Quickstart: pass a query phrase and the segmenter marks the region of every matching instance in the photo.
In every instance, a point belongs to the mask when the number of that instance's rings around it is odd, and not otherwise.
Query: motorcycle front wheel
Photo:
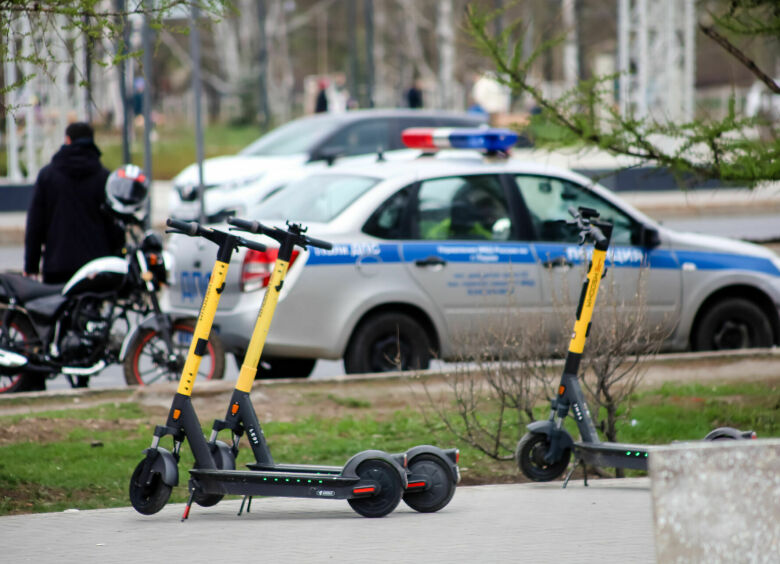
[[[146,329],[138,333],[130,344],[123,363],[125,380],[129,386],[143,386],[159,382],[178,381],[187,356],[194,332],[195,319],[177,320],[173,326],[172,340],[176,359],[169,359],[167,346],[161,333],[155,329]],[[222,379],[224,375],[225,359],[224,344],[213,334],[209,339],[206,351],[201,360],[198,376],[209,380]]]

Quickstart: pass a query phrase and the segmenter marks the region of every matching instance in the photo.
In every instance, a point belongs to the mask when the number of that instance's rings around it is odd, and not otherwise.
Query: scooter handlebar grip
[[[241,230],[253,233],[260,233],[263,226],[259,222],[255,221],[251,221],[233,217],[229,217],[227,220],[227,223]]]
[[[170,232],[178,232],[190,236],[197,236],[200,230],[200,225],[196,222],[188,222],[177,220],[173,218],[168,218],[166,222],[167,225],[173,229],[165,231]]]
[[[606,237],[603,233],[599,228],[595,226],[591,226],[589,231],[596,245],[602,247],[607,247],[608,241]]]
[[[307,246],[308,245],[321,248],[327,250],[331,250],[333,247],[332,243],[322,240],[310,237],[306,237]]]

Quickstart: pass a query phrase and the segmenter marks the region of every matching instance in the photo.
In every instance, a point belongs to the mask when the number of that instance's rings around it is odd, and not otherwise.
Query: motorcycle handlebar
[[[257,221],[252,221],[231,217],[226,222],[240,230],[258,234],[263,234],[272,238],[281,244],[286,240],[292,240],[293,244],[303,247],[312,246],[328,250],[332,249],[332,244],[326,241],[310,237],[303,234],[304,229],[294,224],[288,224],[288,230],[284,230],[277,228],[270,228]]]

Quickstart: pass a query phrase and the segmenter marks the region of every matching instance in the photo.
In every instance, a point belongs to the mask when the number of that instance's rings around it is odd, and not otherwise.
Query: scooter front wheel
[[[356,472],[361,479],[373,480],[379,484],[379,493],[369,497],[348,499],[348,502],[354,511],[363,516],[372,518],[385,516],[394,510],[400,502],[403,488],[399,474],[387,461],[372,459],[363,462],[359,465]]]
[[[522,473],[531,480],[539,482],[551,481],[561,476],[569,464],[571,453],[569,448],[564,450],[559,460],[549,463],[544,459],[550,447],[550,440],[548,436],[542,433],[526,433],[518,443],[515,453],[515,459]]]
[[[414,510],[425,513],[438,511],[447,505],[455,493],[456,485],[445,462],[436,456],[428,454],[421,454],[413,458],[409,463],[409,470],[411,474],[424,476],[428,486],[424,491],[407,490],[403,497],[404,502]]]
[[[145,466],[148,462],[145,458],[136,467],[131,477],[129,489],[129,495],[132,506],[140,513],[146,515],[151,515],[156,513],[161,510],[170,497],[173,488],[163,482],[162,477],[159,473],[154,473],[149,484],[143,483],[141,479]]]

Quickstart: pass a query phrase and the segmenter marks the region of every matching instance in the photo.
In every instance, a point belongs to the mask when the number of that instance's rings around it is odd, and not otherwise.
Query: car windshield
[[[317,116],[313,118],[306,118],[292,121],[267,133],[239,152],[240,155],[251,156],[281,156],[299,154],[306,154],[324,137],[329,134],[335,129],[339,122],[338,118],[334,116]]]
[[[304,222],[330,222],[362,195],[379,182],[378,178],[345,174],[341,175],[328,174],[330,175],[312,175],[291,183],[256,207],[251,214],[258,219],[279,219]]]

